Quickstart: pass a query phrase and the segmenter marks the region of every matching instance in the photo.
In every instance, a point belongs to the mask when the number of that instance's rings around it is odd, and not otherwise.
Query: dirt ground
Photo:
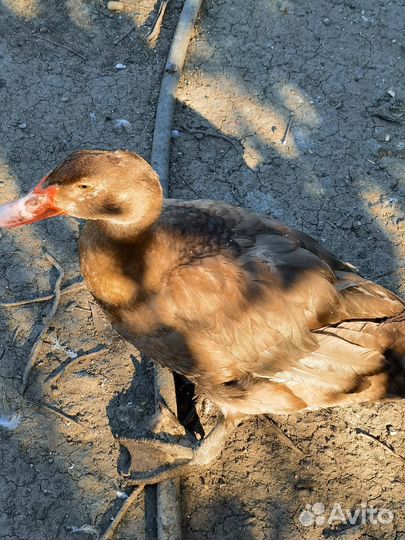
[[[171,164],[171,195],[178,198],[217,198],[270,214],[323,240],[331,251],[358,266],[362,273],[405,296],[405,263],[403,87],[403,7],[400,1],[364,0],[309,1],[275,0],[207,0],[198,23],[179,90]],[[19,394],[20,380],[29,352],[50,303],[0,310],[0,354],[1,416],[19,414],[20,424],[13,432],[0,428],[0,539],[33,540],[87,539],[93,535],[74,531],[87,523],[103,531],[123,501],[125,486],[119,475],[120,448],[114,436],[134,434],[152,409],[151,365],[112,331],[85,291],[64,296],[23,400]],[[0,203],[26,191],[74,148],[130,148],[149,159],[155,107],[165,60],[182,2],[172,0],[156,48],[147,47],[144,37],[153,15],[153,0],[133,1],[136,14],[109,13],[102,0],[0,0],[0,92],[1,98]],[[210,467],[182,480],[183,539],[223,539],[263,540],[370,539],[399,540],[405,538],[404,455],[405,430],[403,402],[329,410],[275,418],[294,446],[276,433],[266,418],[258,417],[245,422],[230,439],[220,458]],[[74,218],[60,218],[0,234],[0,298],[3,302],[51,291],[57,274],[45,257],[50,252],[64,268],[66,285],[79,278],[77,247],[79,224]],[[142,496],[115,535],[116,540],[145,539]],[[103,345],[109,351],[71,369],[59,378],[53,377],[71,357]],[[68,419],[35,404],[38,400],[53,405],[74,418]],[[395,450],[396,455],[377,441],[356,431],[360,428]],[[361,513],[351,524],[339,511]],[[284,145],[281,141],[292,113],[292,125]],[[378,519],[370,519],[367,509],[379,509]],[[118,44],[113,44],[135,25],[135,30]],[[118,119],[128,120],[129,127],[117,127]]]

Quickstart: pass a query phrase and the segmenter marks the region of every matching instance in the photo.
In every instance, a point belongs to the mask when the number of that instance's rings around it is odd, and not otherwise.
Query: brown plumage
[[[108,183],[104,192],[89,198],[76,215],[97,219],[87,223],[80,241],[81,268],[89,288],[119,332],[147,355],[193,381],[199,390],[229,412],[256,413],[283,413],[344,403],[375,400],[384,397],[388,390],[389,362],[404,340],[405,323],[388,321],[404,312],[404,304],[396,295],[358,275],[353,268],[333,256],[306,234],[276,223],[268,217],[218,202],[166,200],[160,215],[161,193],[157,178],[144,161],[128,153],[81,152],[70,157],[48,177],[47,183],[60,183],[61,190],[56,199],[57,205],[63,209],[75,183],[90,180],[97,190],[100,174]],[[134,197],[123,197],[134,186],[143,220],[135,213],[132,224],[125,208],[116,214],[103,210],[125,204],[133,205]],[[113,224],[115,215],[125,224]],[[107,220],[97,220],[105,212]]]
[[[403,389],[403,366],[405,350],[405,303],[387,289],[360,276],[352,266],[336,258],[308,235],[280,224],[265,216],[216,201],[163,201],[158,177],[142,158],[128,152],[81,151],[72,155],[51,173],[42,185],[42,189],[57,187],[53,203],[59,210],[88,220],[80,238],[80,265],[88,287],[120,334],[151,358],[188,378],[229,416],[266,413],[280,414],[338,405],[379,400]]]

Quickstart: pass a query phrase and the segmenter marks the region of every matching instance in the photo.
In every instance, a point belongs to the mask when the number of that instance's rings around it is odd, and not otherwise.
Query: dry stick
[[[65,49],[77,56],[86,61],[87,59],[80,53],[71,48],[70,47],[60,43],[54,41],[46,37],[39,34],[34,33],[33,35],[54,45]]]
[[[400,455],[394,450],[386,443],[382,441],[376,436],[360,428],[355,428],[355,432],[358,434],[371,439],[376,442],[381,446],[387,451],[389,452],[397,458],[404,462],[405,462],[405,458]]]
[[[132,26],[129,31],[128,31],[123,35],[121,37],[114,41],[114,45],[118,45],[120,43],[125,39],[135,30],[135,26]]]
[[[288,436],[272,418],[267,415],[265,417],[266,419],[275,430],[290,447],[301,454],[303,454],[303,450]]]
[[[170,150],[172,125],[176,92],[184,64],[189,43],[202,0],[185,0],[168,56],[162,81],[156,114],[152,147],[151,165],[159,176],[166,197],[168,194]],[[158,484],[157,489],[157,532],[158,540],[181,540],[181,520],[179,503],[180,479],[174,479]],[[162,398],[173,411],[177,411],[174,381],[172,373],[166,369],[155,365],[155,411],[159,410],[158,403]]]
[[[376,117],[384,120],[388,122],[400,124],[401,122],[399,118],[391,114],[385,112],[381,110],[375,110],[371,112],[372,115]]]
[[[46,382],[54,381],[58,379],[69,369],[73,366],[80,362],[94,358],[102,354],[108,350],[106,347],[101,347],[101,348],[78,356],[72,359],[66,364],[58,370],[53,374],[49,375]]]
[[[50,310],[44,319],[41,330],[32,348],[26,365],[24,371],[22,381],[22,394],[24,394],[27,387],[28,380],[39,351],[43,337],[47,332],[58,307],[60,301],[61,291],[61,284],[64,274],[63,269],[53,256],[48,253],[47,252],[46,257],[58,271],[58,275],[54,289],[54,300]]]
[[[195,129],[191,129],[181,125],[181,129],[193,135],[201,135],[216,138],[222,139],[234,146],[234,147],[238,153],[239,151],[238,143],[234,140],[222,134],[214,132],[214,131],[202,129],[201,130]]]
[[[190,189],[197,197],[201,199],[202,197],[200,193],[192,186],[190,182],[187,182],[187,181],[182,174],[178,172],[178,174],[182,181],[184,185]]]
[[[161,0],[156,18],[150,31],[147,36],[147,41],[150,45],[154,43],[159,35],[164,15],[168,6],[169,0]]]
[[[0,303],[0,307],[8,308],[21,306],[48,301],[53,299],[55,295],[54,292],[47,295],[30,299],[26,299],[18,301],[5,303]],[[69,293],[75,292],[84,288],[85,288],[85,284],[83,280],[79,281],[60,289],[60,295],[62,296]]]
[[[20,329],[18,326],[15,332],[12,340],[11,345],[15,345],[14,344],[17,338],[20,331]]]
[[[110,540],[118,526],[122,520],[124,516],[130,507],[135,501],[138,496],[142,491],[145,485],[139,485],[137,488],[136,487],[122,505],[114,519],[108,527],[104,533],[98,540]]]
[[[30,399],[25,398],[28,403],[35,406],[39,408],[43,408],[48,411],[49,411],[56,415],[65,420],[71,421],[79,425],[80,425],[80,422],[75,417],[64,412],[62,410],[55,406],[41,401],[41,402]]]
[[[168,191],[168,176],[172,121],[174,109],[174,102],[178,84],[185,59],[189,42],[196,18],[201,4],[201,0],[186,0],[183,7],[173,40],[166,64],[157,108],[152,149],[152,166],[158,173],[166,195]]]
[[[286,144],[287,138],[292,125],[293,119],[293,115],[291,112],[289,119],[285,132],[280,142],[282,143],[280,144]]]
[[[392,270],[387,271],[381,274],[370,276],[372,277],[368,279],[374,280],[381,279],[379,278],[385,277],[389,275],[397,273],[405,269],[405,266],[401,266],[397,268]]]

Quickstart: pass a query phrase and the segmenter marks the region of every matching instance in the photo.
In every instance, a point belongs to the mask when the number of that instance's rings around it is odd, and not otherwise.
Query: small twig
[[[191,129],[187,127],[183,126],[179,127],[184,131],[193,135],[199,135],[208,136],[210,137],[222,139],[229,143],[233,145],[237,152],[239,152],[239,148],[238,143],[234,140],[222,134],[214,132],[214,131],[203,129],[200,130],[196,129]]]
[[[236,188],[235,184],[231,186],[231,192],[235,201],[242,207],[243,206],[243,202],[240,199],[237,193],[236,192]]]
[[[161,0],[159,7],[158,12],[154,21],[151,29],[147,36],[147,41],[151,46],[155,42],[160,32],[161,27],[166,9],[168,5],[169,0]]]
[[[394,274],[400,271],[405,269],[405,266],[401,266],[396,269],[390,270],[385,272],[381,274],[371,276],[370,280],[374,280],[379,279],[383,277],[385,277],[389,275]]]
[[[34,33],[33,35],[54,45],[63,48],[67,50],[73,54],[79,57],[85,61],[87,60],[85,56],[66,45],[56,42],[46,37],[39,34]]]
[[[17,307],[46,301],[50,300],[54,297],[53,293],[48,295],[31,299],[26,299],[19,301],[12,302],[0,303],[0,307],[7,308]]]
[[[41,402],[36,401],[31,399],[25,398],[27,402],[39,408],[43,408],[64,419],[65,420],[71,421],[79,425],[80,425],[80,421],[75,417],[64,412],[62,410],[55,406],[41,401]]]
[[[140,485],[136,488],[135,488],[120,508],[117,514],[111,523],[103,534],[100,538],[100,540],[110,540],[112,537],[115,531],[121,522],[124,516],[131,506],[135,501],[144,488],[144,485]]]
[[[405,462],[405,458],[400,455],[389,445],[383,441],[382,441],[376,436],[360,428],[355,428],[355,432],[358,434],[371,439],[376,442],[386,450],[397,458],[404,462]]]
[[[85,353],[76,357],[72,359],[64,365],[56,369],[54,373],[49,375],[46,382],[53,381],[59,378],[69,369],[73,366],[82,361],[91,359],[98,356],[109,350],[105,347],[98,348],[99,349]]]
[[[0,303],[0,307],[8,308],[21,306],[48,301],[53,299],[56,293],[52,293],[47,295],[42,296],[31,299],[26,299],[18,301],[5,303]],[[75,292],[84,288],[85,288],[85,284],[83,280],[74,283],[61,289],[60,292],[61,296],[70,293]]]
[[[302,449],[284,432],[272,418],[267,415],[265,415],[266,420],[267,420],[270,424],[290,447],[301,454],[303,454],[304,453]]]
[[[135,28],[133,25],[128,31],[119,38],[118,39],[114,41],[114,45],[118,45],[120,43],[130,35],[135,29]]]
[[[280,144],[286,144],[287,138],[292,125],[294,115],[291,113],[283,136],[280,142],[282,143]]]
[[[186,180],[182,174],[178,172],[178,174],[182,181],[185,186],[187,187],[200,199],[202,198],[201,194],[196,190],[194,188],[190,183],[186,181]]]
[[[102,332],[105,326],[104,327],[104,322],[98,311],[96,304],[92,302],[89,302],[89,304],[91,315],[92,320],[94,327],[97,332]]]
[[[24,371],[22,381],[22,394],[24,394],[27,387],[28,380],[41,346],[43,337],[47,332],[58,307],[60,301],[61,291],[61,284],[64,274],[63,269],[53,256],[48,253],[46,257],[58,271],[58,277],[57,277],[54,289],[54,300],[50,310],[43,322],[41,331],[36,339],[32,348],[26,365]]]
[[[385,112],[381,110],[373,110],[375,111],[371,111],[373,116],[391,123],[395,123],[399,124],[401,123],[399,118],[391,114]]]
[[[12,340],[11,345],[15,345],[14,344],[19,334],[20,330],[20,328],[18,327],[15,332]]]
[[[231,146],[230,146],[221,154],[220,158],[223,159],[224,159],[224,158],[230,150],[231,148]]]

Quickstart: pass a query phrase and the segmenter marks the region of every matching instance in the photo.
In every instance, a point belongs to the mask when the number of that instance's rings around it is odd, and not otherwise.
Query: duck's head
[[[0,227],[9,228],[31,223],[61,215],[67,215],[90,220],[98,220],[121,226],[151,223],[156,220],[160,212],[162,203],[162,189],[157,175],[146,161],[138,155],[124,150],[111,151],[93,150],[76,151],[69,156],[39,183],[33,190],[23,197],[0,207]]]

